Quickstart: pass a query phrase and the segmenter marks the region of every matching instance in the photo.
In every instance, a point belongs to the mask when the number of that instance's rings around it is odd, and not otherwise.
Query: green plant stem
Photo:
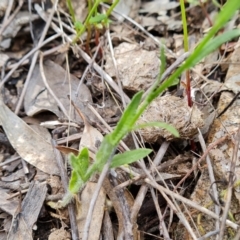
[[[94,3],[94,4],[90,10],[90,11],[83,25],[83,26],[79,32],[77,32],[77,34],[73,41],[73,44],[76,43],[76,42],[81,35],[85,32],[88,25],[89,25],[89,21],[94,14],[97,10],[97,8],[101,2],[103,0],[96,0]]]
[[[185,52],[188,52],[189,48],[188,43],[188,31],[187,26],[186,13],[184,0],[180,0],[181,14],[182,21],[183,25],[184,41],[184,48]]]
[[[225,14],[225,12],[230,12],[232,8],[233,9],[237,9],[236,10],[240,8],[240,1],[230,0],[223,6],[223,7],[216,20],[215,23],[208,33],[199,44],[195,49],[194,51],[185,62],[182,66],[181,66],[157,89],[150,95],[152,96],[148,96],[148,100],[150,100],[150,98],[155,98],[165,90],[170,84],[172,82],[176,79],[187,69],[193,66],[199,61],[202,60],[198,58],[198,54],[199,56],[204,47],[208,42],[224,25],[232,16],[234,14],[230,15]]]
[[[187,22],[186,15],[185,5],[184,0],[180,0],[181,12],[182,20],[183,24],[184,42],[184,48],[185,52],[187,52],[189,51],[188,36]],[[186,70],[186,91],[188,102],[188,106],[191,107],[192,105],[191,93],[191,89],[190,76],[189,70],[190,69]]]
[[[106,15],[108,19],[110,15],[115,7],[119,2],[119,0],[115,0],[108,10],[107,9]]]
[[[70,14],[72,18],[73,23],[77,22],[76,21],[75,15],[72,5],[71,0],[67,0],[67,4]]]

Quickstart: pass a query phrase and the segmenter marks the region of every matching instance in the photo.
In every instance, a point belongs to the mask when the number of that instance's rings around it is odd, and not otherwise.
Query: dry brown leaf
[[[32,183],[22,203],[21,208],[21,214],[19,214],[17,218],[16,216],[18,215],[15,215],[16,218],[13,218],[13,224],[8,236],[8,240],[32,240],[33,238],[33,232],[32,234],[34,224],[37,220],[44,201],[47,193],[47,188],[46,183],[32,182]]]
[[[128,16],[133,19],[135,19],[139,9],[141,2],[140,0],[120,0],[118,4],[117,5],[114,10],[115,10],[123,15]],[[113,16],[117,18],[118,20],[119,21],[121,22],[126,19],[122,16],[113,12]]]
[[[114,240],[113,228],[112,223],[110,218],[109,213],[108,211],[105,211],[104,216],[102,227],[102,231],[103,239]]]
[[[33,21],[39,18],[39,16],[35,14],[32,14],[28,11],[20,11],[13,19],[3,32],[2,35],[3,39],[4,40],[0,42],[0,46],[5,49],[9,48],[11,43],[11,39],[15,37],[23,26],[27,24],[29,24],[30,21]]]
[[[0,52],[0,67],[3,67],[6,62],[9,58],[9,56],[7,54]]]
[[[79,151],[80,150],[85,147],[86,147],[91,150],[90,151],[89,154],[92,159],[94,159],[95,154],[103,139],[103,135],[95,128],[91,126],[91,125],[86,118],[82,112],[78,109],[76,105],[72,102],[72,103],[79,115],[82,119],[84,123],[84,129],[82,137],[80,141],[79,147]]]
[[[90,226],[88,239],[94,240],[98,240],[99,239],[102,223],[104,212],[106,195],[103,189],[101,189],[96,202],[94,209]],[[81,195],[81,200],[80,207],[78,210],[77,219],[78,223],[78,227],[80,239],[82,239],[83,235],[83,232],[87,215],[90,203],[94,192],[96,187],[96,183],[88,182]]]
[[[60,151],[65,154],[69,154],[72,153],[76,156],[78,156],[79,152],[79,151],[73,148],[64,146],[56,146],[56,148]]]
[[[23,167],[22,169],[20,169],[10,174],[11,175],[1,177],[1,180],[5,182],[10,182],[15,181],[21,179],[23,179],[25,175]]]
[[[33,115],[43,111],[50,111],[54,113],[62,119],[63,115],[59,110],[57,104],[53,98],[49,93],[46,88],[42,80],[39,65],[36,65],[32,75],[32,78],[28,86],[26,94],[24,100],[24,106],[27,116],[33,116]],[[70,102],[68,98],[69,93],[69,84],[67,78],[67,72],[60,66],[49,60],[44,63],[44,73],[50,87],[55,94],[68,112],[70,106]],[[96,118],[88,108],[86,103],[91,103],[92,101],[91,95],[89,89],[83,84],[81,85],[80,90],[77,97],[75,97],[75,93],[77,89],[80,80],[71,74],[71,84],[72,98],[80,110],[91,119],[93,120]],[[71,116],[72,119],[81,121],[80,116],[79,118],[73,110]]]
[[[19,201],[17,200],[12,200],[14,199],[8,200],[7,199],[11,196],[5,192],[1,187],[0,189],[0,206],[1,210],[13,216],[14,215],[19,204]]]
[[[13,147],[22,158],[29,163],[38,168],[42,171],[50,174],[54,174],[59,175],[59,170],[55,158],[52,145],[48,142],[47,142],[45,138],[40,135],[23,121],[15,114],[4,104],[0,100],[0,122],[10,142]],[[47,131],[43,127],[42,131]]]
[[[179,6],[179,2],[172,1],[168,0],[156,0],[149,2],[144,2],[146,3],[142,4],[142,9],[139,11],[142,13],[147,13],[149,14],[154,13],[158,13],[160,15],[167,15],[167,10],[170,10],[175,8]]]

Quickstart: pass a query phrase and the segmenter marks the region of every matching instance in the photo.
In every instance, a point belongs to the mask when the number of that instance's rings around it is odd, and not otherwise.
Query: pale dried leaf
[[[7,176],[1,177],[1,180],[6,182],[10,182],[15,181],[21,179],[23,179],[25,175],[24,170],[22,169],[20,169],[16,171]]]
[[[88,239],[94,240],[98,240],[99,239],[102,223],[104,212],[106,195],[103,189],[101,189],[96,202],[93,213],[90,226]],[[84,227],[88,211],[92,197],[96,187],[96,183],[88,182],[81,195],[81,198],[80,209],[78,209],[77,219],[78,223],[78,227],[80,239],[82,240]]]
[[[26,94],[24,100],[24,105],[27,116],[33,116],[33,115],[43,111],[50,111],[54,113],[62,119],[63,115],[59,110],[56,102],[47,90],[42,80],[40,72],[39,65],[36,65],[34,70],[32,76],[31,80],[28,86]],[[44,73],[50,87],[68,112],[70,107],[70,102],[68,98],[69,93],[69,85],[67,76],[67,72],[60,66],[49,60],[44,63]],[[91,119],[94,121],[95,117],[86,105],[92,102],[92,100],[90,92],[86,85],[82,84],[78,93],[78,97],[75,97],[75,93],[77,89],[79,83],[79,79],[72,75],[70,75],[71,91],[72,95],[72,99],[80,110]],[[71,116],[72,119],[81,121],[81,119],[73,110]]]
[[[83,133],[79,146],[79,150],[80,150],[85,147],[86,147],[91,150],[90,151],[89,154],[92,159],[94,159],[95,154],[103,139],[103,135],[95,128],[91,126],[91,124],[87,121],[86,117],[82,114],[80,110],[78,110],[79,115],[80,115],[84,122],[84,129]]]
[[[0,67],[3,67],[6,62],[9,58],[9,56],[7,54],[0,52]]]
[[[236,94],[240,92],[240,74],[237,74],[235,75],[228,79],[229,80],[225,83],[224,84],[225,87],[229,90]]]
[[[84,0],[71,0],[71,3],[73,7],[75,13],[76,19],[76,20],[81,22],[82,23],[83,23],[88,13],[87,2]]]
[[[14,240],[19,239],[29,240],[33,239],[32,234],[33,236],[32,229],[34,224],[37,220],[44,201],[47,193],[47,188],[46,183],[33,182],[30,187],[22,203],[21,209],[21,213],[18,217],[13,219],[13,224],[8,236],[8,240]]]
[[[15,114],[5,105],[0,101],[0,121],[5,132],[10,142],[13,147],[22,158],[29,163],[38,168],[42,171],[51,174],[59,174],[59,170],[55,158],[52,145],[48,142],[40,135],[30,127]]]
[[[144,2],[146,3],[142,4],[142,9],[139,11],[142,13],[147,13],[149,14],[154,13],[158,13],[160,15],[165,15],[167,14],[167,10],[170,10],[175,8],[179,6],[179,2],[176,2],[168,0],[156,0],[149,2]]]
[[[117,5],[114,10],[115,10],[120,13],[131,18],[135,19],[136,16],[140,6],[141,1],[137,0],[120,0],[118,4]],[[118,20],[118,21],[122,22],[125,18],[124,17],[119,15],[120,14],[115,14],[113,11],[113,16],[117,18]]]
[[[12,200],[14,199],[8,200],[6,199],[10,197],[10,195],[5,192],[1,187],[0,189],[0,206],[1,210],[13,216],[14,215],[19,204],[19,201],[17,200]]]
[[[30,14],[29,11],[20,11],[13,19],[10,23],[6,28],[2,34],[3,39],[0,43],[0,46],[4,49],[6,49],[10,47],[11,41],[12,38],[16,37],[16,36],[23,26],[29,24],[30,21],[33,21],[39,18],[39,16],[35,14]]]

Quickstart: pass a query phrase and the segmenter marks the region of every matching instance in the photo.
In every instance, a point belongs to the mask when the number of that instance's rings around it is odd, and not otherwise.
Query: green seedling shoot
[[[109,25],[111,21],[110,21],[109,17],[111,14],[116,5],[118,4],[119,0],[115,0],[110,6],[106,13],[103,14],[98,12],[98,9],[101,3],[108,2],[110,1],[99,0],[91,1],[93,0],[88,0],[88,14],[85,21],[83,23],[76,19],[76,18],[73,7],[72,6],[71,0],[67,0],[67,5],[76,31],[76,36],[73,41],[73,43],[76,43],[80,37],[81,37],[84,32],[88,31],[88,34],[90,35],[91,31],[92,28],[99,29],[107,28]],[[88,35],[88,40],[90,37],[90,36],[89,37]]]
[[[145,157],[152,151],[149,149],[139,149],[125,152],[111,157],[121,140],[130,132],[139,128],[150,126],[161,127],[165,128],[174,135],[178,137],[178,133],[175,128],[165,123],[155,123],[155,122],[144,125],[136,125],[137,120],[153,100],[164,92],[169,87],[176,84],[176,80],[183,72],[197,64],[201,60],[224,43],[236,37],[240,36],[240,30],[238,29],[228,31],[216,37],[214,37],[217,33],[235,13],[240,7],[240,1],[233,0],[229,0],[222,8],[215,21],[215,23],[206,36],[202,40],[184,63],[167,79],[163,83],[159,85],[160,79],[165,68],[161,67],[159,76],[160,75],[148,94],[144,99],[142,96],[144,92],[137,92],[123,113],[121,118],[113,131],[105,136],[95,157],[94,162],[90,165],[88,149],[84,147],[77,156],[70,154],[70,163],[72,170],[68,191],[63,199],[60,203],[62,207],[67,205],[71,200],[83,187],[86,182],[97,172],[101,172],[108,160],[111,159],[110,167],[113,168],[118,167],[125,164],[129,164]],[[166,65],[166,60],[162,49],[161,56],[162,67]],[[95,4],[101,2],[95,0]]]

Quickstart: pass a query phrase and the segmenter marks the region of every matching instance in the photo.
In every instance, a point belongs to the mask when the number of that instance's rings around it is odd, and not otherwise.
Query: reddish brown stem
[[[186,72],[186,91],[188,103],[189,108],[190,107],[192,107],[191,91],[190,78],[190,74],[188,69]]]
[[[97,47],[99,43],[99,30],[97,29],[95,29],[95,43]],[[98,57],[101,59],[103,55],[102,48],[101,47],[99,48]]]
[[[213,26],[213,24],[208,13],[207,12],[207,11],[204,5],[201,0],[199,0],[201,7],[208,21],[210,26]]]

